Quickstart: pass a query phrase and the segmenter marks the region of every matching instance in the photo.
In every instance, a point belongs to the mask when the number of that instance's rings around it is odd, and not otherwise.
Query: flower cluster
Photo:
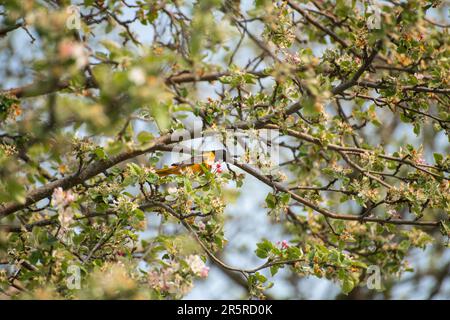
[[[188,268],[189,269],[183,268],[183,264],[172,260],[166,267],[151,270],[148,274],[148,284],[154,289],[164,294],[170,294],[176,296],[182,296],[188,293],[193,287],[193,276],[197,277],[206,278],[208,275],[209,269],[199,255],[190,255],[184,261]]]
[[[113,201],[113,207],[119,212],[132,212],[137,209],[139,207],[137,203],[132,201],[131,199],[125,196],[121,195],[117,198],[117,199]]]
[[[73,221],[74,211],[70,204],[76,200],[75,196],[70,190],[64,191],[60,186],[53,191],[52,198],[51,202],[54,207],[58,209],[58,219],[62,228],[67,229]]]
[[[67,40],[65,40],[60,43],[58,48],[59,52],[59,57],[64,60],[72,59],[75,60],[77,68],[81,68],[87,65],[88,61],[88,57],[84,50],[84,46],[80,43]]]
[[[199,255],[190,255],[186,260],[186,261],[191,269],[196,275],[204,278],[208,276],[209,268],[210,267],[207,267]]]

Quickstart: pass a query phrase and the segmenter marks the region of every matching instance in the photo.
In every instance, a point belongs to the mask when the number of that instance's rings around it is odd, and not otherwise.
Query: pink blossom
[[[167,269],[159,270],[160,271],[154,270],[148,273],[148,280],[151,287],[162,291],[169,291],[171,288],[172,283],[171,279],[173,275],[174,271],[172,268],[165,268]]]
[[[88,62],[88,58],[86,52],[85,54],[84,46],[80,43],[72,41],[66,40],[64,40],[59,44],[58,49],[60,58],[65,59],[74,59],[76,62],[77,67],[80,68],[84,67]]]
[[[66,59],[72,57],[72,56],[74,49],[74,43],[70,41],[64,41],[60,43],[58,48],[59,50],[59,54],[61,58]]]
[[[426,164],[426,161],[421,157],[420,156],[417,160],[417,163],[420,164]]]
[[[201,221],[200,221],[197,223],[197,227],[200,229],[198,230],[204,231],[206,227],[206,225]]]
[[[424,78],[425,76],[423,74],[419,73],[414,73],[414,76],[419,80],[425,79]]]
[[[200,273],[200,277],[205,278],[208,276],[209,270],[210,268],[205,266],[201,271]]]
[[[296,65],[301,63],[301,59],[298,54],[287,53],[286,55],[286,59],[288,63],[294,64]]]
[[[289,245],[287,241],[285,240],[284,239],[281,243],[281,247],[282,249],[286,249],[289,248]]]
[[[66,207],[76,199],[74,194],[69,190],[65,191],[60,187],[57,188],[56,187],[52,195],[52,204],[56,207]]]
[[[218,162],[215,166],[215,172],[220,174],[221,173],[223,172],[222,165],[219,163]]]
[[[66,202],[70,203],[74,201],[75,201],[75,195],[69,191],[66,194]]]

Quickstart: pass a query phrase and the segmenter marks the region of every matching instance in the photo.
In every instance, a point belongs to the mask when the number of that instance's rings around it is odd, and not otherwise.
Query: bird
[[[210,170],[216,161],[216,153],[213,151],[209,151],[200,155],[194,156],[187,160],[182,162],[173,164],[169,167],[156,170],[156,174],[157,174],[161,177],[163,177],[174,174],[175,175],[181,175],[190,172],[196,174],[204,174],[204,168]]]

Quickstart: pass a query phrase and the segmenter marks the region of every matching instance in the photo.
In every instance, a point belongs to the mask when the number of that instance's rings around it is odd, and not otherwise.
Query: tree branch
[[[155,139],[151,145],[144,150],[136,150],[124,152],[111,158],[105,160],[101,160],[92,163],[80,172],[64,178],[51,182],[44,186],[34,190],[28,193],[23,203],[11,202],[0,206],[0,220],[12,213],[25,208],[34,203],[51,196],[54,189],[60,187],[64,189],[69,189],[91,178],[117,164],[140,155],[157,150],[161,145],[169,143],[171,136],[170,134],[166,134]]]

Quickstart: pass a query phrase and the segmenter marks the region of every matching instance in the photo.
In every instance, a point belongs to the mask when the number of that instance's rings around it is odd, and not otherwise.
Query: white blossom
[[[76,200],[75,196],[70,190],[64,191],[60,186],[53,191],[52,198],[51,202],[54,207],[58,209],[58,219],[62,228],[67,229],[73,221],[74,211],[70,204]]]
[[[142,85],[144,84],[146,80],[146,76],[144,71],[143,69],[138,67],[133,67],[128,74],[128,76],[129,80],[133,82],[137,85]]]
[[[190,255],[186,260],[186,261],[193,272],[195,274],[202,277],[207,277],[208,275],[209,269],[198,255]]]

